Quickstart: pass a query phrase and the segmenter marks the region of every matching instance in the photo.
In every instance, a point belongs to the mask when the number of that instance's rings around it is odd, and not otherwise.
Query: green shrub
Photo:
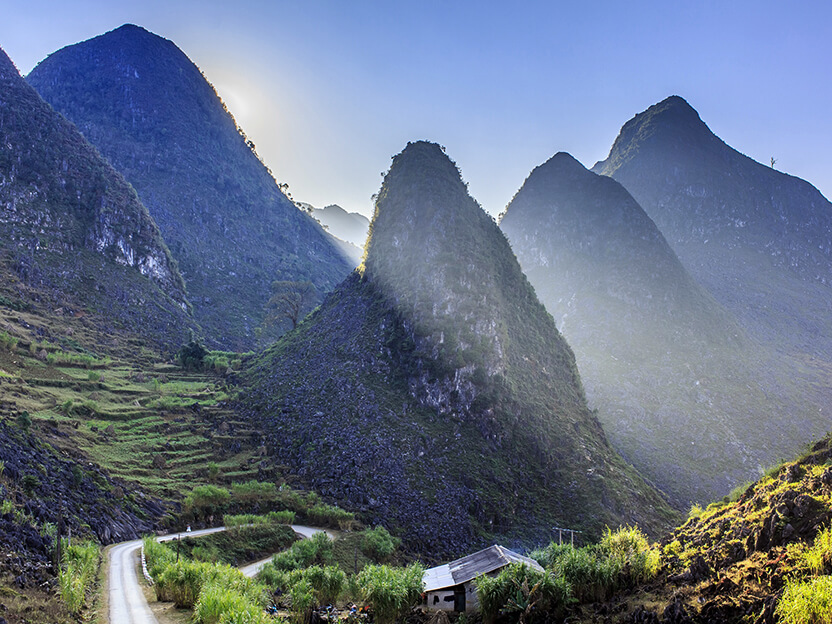
[[[3,330],[0,334],[0,345],[9,351],[14,351],[17,347],[19,342],[18,338],[12,336]]]
[[[568,543],[564,544],[559,544],[553,541],[547,547],[536,549],[529,553],[529,557],[537,561],[543,567],[548,569],[562,556],[563,556],[569,551],[574,550],[574,547]]]
[[[181,559],[166,567],[155,579],[156,596],[159,601],[172,602],[179,608],[192,608],[195,604],[208,574],[208,569],[213,564],[185,560]]]
[[[219,512],[228,502],[230,498],[230,494],[228,490],[210,484],[197,486],[186,496],[184,502],[185,508],[196,516],[202,514],[206,516]]]
[[[198,599],[202,588],[213,582],[226,589],[244,595],[253,603],[264,606],[263,587],[243,575],[239,570],[228,565],[188,561],[183,559],[168,566],[158,577],[155,585],[157,598],[162,601],[174,602],[177,607],[193,607]]]
[[[234,484],[231,487],[231,494],[235,501],[242,503],[263,502],[276,500],[277,494],[277,490],[275,484],[270,482],[261,482],[253,480],[244,483]]]
[[[333,548],[331,539],[324,532],[314,534],[311,538],[297,541],[288,549],[275,555],[272,562],[278,570],[289,571],[308,567],[315,564],[327,564],[332,560]]]
[[[32,420],[29,412],[24,410],[17,415],[16,420],[17,424],[23,431],[28,432],[32,424]]]
[[[591,546],[577,549],[570,546],[568,550],[564,550],[551,566],[551,571],[557,576],[563,577],[570,586],[574,597],[581,602],[602,601],[616,590],[618,586],[618,578],[621,571],[621,562],[614,558],[608,557],[596,547]]]
[[[289,593],[291,604],[292,621],[296,624],[308,624],[311,618],[311,612],[314,605],[314,596],[311,584],[306,579],[302,578],[291,586]]]
[[[400,544],[401,540],[390,535],[386,528],[382,526],[364,529],[361,534],[361,549],[367,556],[383,561],[388,559]]]
[[[393,624],[397,617],[404,616],[420,601],[423,584],[422,580],[424,569],[420,564],[416,563],[404,568],[394,568],[384,565],[368,565],[357,575],[357,582],[360,588],[363,599],[371,605],[377,624]]]
[[[190,341],[181,347],[177,355],[177,361],[181,367],[187,370],[202,370],[204,366],[204,359],[210,353],[196,338],[192,337]]]
[[[832,624],[832,576],[821,576],[804,582],[794,580],[788,581],[782,597],[776,608],[776,613],[781,624]]]

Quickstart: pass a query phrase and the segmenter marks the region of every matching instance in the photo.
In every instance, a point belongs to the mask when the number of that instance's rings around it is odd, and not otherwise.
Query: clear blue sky
[[[206,74],[280,180],[288,183],[295,199],[321,206],[332,203],[367,214],[390,159],[410,140],[427,139],[440,142],[460,166],[474,196],[494,215],[502,210],[532,169],[558,151],[568,151],[587,166],[605,157],[621,125],[635,114],[671,94],[683,95],[717,134],[735,148],[766,164],[773,155],[779,169],[809,180],[828,197],[832,196],[832,3],[825,1],[629,1],[492,3],[444,0],[384,1],[326,1],[98,0],[0,0],[0,45],[25,74],[52,50],[101,34],[130,21],[174,41]]]

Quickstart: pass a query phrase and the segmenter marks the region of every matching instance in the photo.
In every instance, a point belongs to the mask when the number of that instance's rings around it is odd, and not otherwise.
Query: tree
[[[317,300],[317,291],[311,281],[274,281],[271,286],[272,295],[267,304],[268,312],[266,319],[266,324],[275,325],[287,319],[292,323],[292,329],[296,328],[303,314]]]

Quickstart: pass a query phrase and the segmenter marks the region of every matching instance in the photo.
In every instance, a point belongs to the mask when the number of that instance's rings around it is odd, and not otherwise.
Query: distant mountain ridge
[[[113,330],[127,329],[169,348],[179,345],[194,325],[183,280],[153,220],[130,185],[98,153],[73,126],[51,108],[21,76],[9,58],[0,49],[0,195],[0,260],[4,293],[25,305],[34,302],[54,308],[67,306],[79,314],[93,313]]]
[[[171,42],[136,26],[128,24],[98,37],[59,50],[40,63],[28,76],[29,82],[57,109],[73,122],[132,184],[157,222],[182,270],[197,319],[204,328],[208,344],[244,350],[256,345],[255,331],[264,318],[272,280],[311,281],[322,294],[347,276],[351,267],[319,225],[284,196],[270,173],[255,154],[253,144],[238,130],[236,123],[200,70]]]
[[[548,536],[553,523],[560,522],[596,533],[606,524],[641,521],[654,532],[673,516],[663,499],[608,447],[599,423],[587,408],[573,354],[536,298],[500,230],[467,193],[457,168],[438,145],[417,141],[395,157],[378,196],[364,265],[324,300],[320,308],[261,357],[248,376],[242,407],[257,427],[267,432],[268,446],[279,459],[323,494],[369,514],[375,521],[398,527],[410,545],[430,554],[457,553],[496,534],[527,545]]]
[[[348,212],[336,204],[332,204],[321,209],[312,207],[312,216],[328,229],[330,233],[358,247],[363,249],[369,231],[370,221],[363,215],[357,212]]]
[[[684,99],[674,95],[640,113],[623,126],[606,160],[597,163],[592,171],[613,177],[624,185],[655,222],[692,275],[739,318],[750,332],[765,340],[777,340],[788,347],[826,357],[832,354],[832,243],[832,205],[809,183],[751,160],[717,138]]]
[[[809,432],[806,428],[788,432],[791,442],[781,440],[787,427],[772,414],[783,410],[799,414],[794,401],[771,393],[763,379],[770,373],[772,355],[747,337],[737,323],[687,272],[655,225],[629,193],[613,179],[590,172],[568,154],[560,153],[533,170],[508,206],[500,223],[532,284],[576,352],[587,393],[614,446],[666,492],[679,508],[720,497],[737,483],[754,476],[760,464],[777,460],[779,452]]]

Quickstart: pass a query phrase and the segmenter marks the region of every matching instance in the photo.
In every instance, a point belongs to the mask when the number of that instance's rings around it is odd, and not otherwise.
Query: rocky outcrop
[[[64,456],[6,421],[0,420],[0,488],[3,500],[11,503],[10,510],[0,516],[0,549],[5,555],[0,562],[1,570],[10,574],[19,586],[40,586],[51,581],[56,573],[52,566],[55,536],[59,526],[76,538],[88,537],[105,544],[134,539],[155,529],[156,523],[166,511],[161,501],[150,499],[135,489],[109,478],[100,468],[80,457]]]
[[[125,328],[166,346],[178,345],[189,327],[193,327],[183,280],[156,226],[130,186],[65,119],[53,111],[23,79],[6,55],[0,51],[0,139],[5,147],[0,158],[0,255],[7,277],[5,286],[12,289],[17,281],[37,291],[56,307],[66,302],[101,314],[107,323]]]

